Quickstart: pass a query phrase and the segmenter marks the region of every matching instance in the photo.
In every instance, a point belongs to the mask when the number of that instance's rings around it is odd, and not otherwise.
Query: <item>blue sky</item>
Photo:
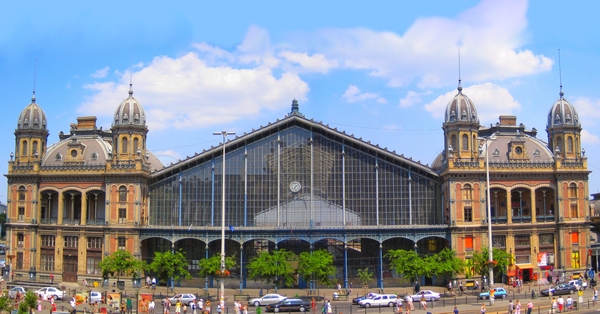
[[[126,96],[131,76],[135,95],[145,109],[149,127],[148,146],[166,165],[219,144],[221,137],[212,134],[223,129],[242,134],[284,117],[289,111],[293,99],[299,99],[301,113],[308,117],[429,165],[443,148],[443,110],[456,92],[458,76],[458,49],[461,55],[461,75],[464,92],[475,102],[482,125],[495,124],[501,114],[516,115],[519,123],[538,130],[538,137],[547,140],[546,121],[548,110],[558,98],[561,76],[565,96],[578,110],[583,128],[582,142],[589,158],[590,193],[600,192],[600,73],[599,24],[595,23],[600,2],[523,1],[519,0],[489,1],[313,1],[290,1],[175,1],[161,6],[139,1],[118,1],[8,2],[0,12],[0,103],[3,109],[0,137],[1,172],[6,173],[10,153],[14,151],[14,132],[19,114],[30,101],[35,82],[37,102],[48,115],[49,143],[57,142],[59,131],[67,132],[78,116],[98,116],[98,125],[108,130],[115,108]],[[6,180],[0,180],[0,200],[6,202]],[[557,65],[560,48],[562,76]]]

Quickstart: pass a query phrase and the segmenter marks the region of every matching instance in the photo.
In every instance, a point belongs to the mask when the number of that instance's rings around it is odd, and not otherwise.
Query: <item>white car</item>
[[[426,301],[436,301],[440,299],[441,297],[440,293],[435,292],[431,290],[421,290],[420,292],[411,296],[412,297],[414,302],[420,302],[423,297],[424,297]]]
[[[380,307],[387,306],[392,307],[398,303],[399,306],[402,306],[402,299],[397,297],[397,295],[393,294],[379,294],[371,298],[369,298],[359,301],[358,305],[362,307],[374,307],[372,306]]]
[[[13,299],[16,297],[17,293],[19,293],[23,296],[24,296],[26,292],[25,288],[20,286],[16,286],[9,290],[8,294],[9,296],[9,298]]]
[[[174,296],[169,298],[168,298],[172,305],[175,305],[179,300],[182,304],[186,304],[190,306],[191,306],[192,303],[196,302],[196,296],[193,294],[178,294]]]
[[[64,299],[64,292],[54,287],[45,287],[35,291],[36,295],[39,295],[44,296],[49,299],[51,297],[57,300],[61,300]]]
[[[92,303],[92,304],[97,302],[100,303],[102,302],[102,293],[97,291],[91,291],[89,295],[89,302]]]
[[[256,298],[254,298],[249,301],[249,304],[256,306],[267,305],[274,304],[287,298],[287,297],[277,294],[267,294],[262,297]]]

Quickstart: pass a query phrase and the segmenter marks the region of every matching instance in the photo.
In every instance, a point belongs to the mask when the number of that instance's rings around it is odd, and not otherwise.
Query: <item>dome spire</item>
[[[458,50],[458,85],[457,89],[459,94],[462,94],[461,75],[461,71],[460,56],[460,47]]]
[[[33,87],[33,92],[31,100],[34,104],[36,99],[35,93],[36,87],[36,81],[37,63],[37,57],[35,60],[34,66],[34,70]]]
[[[564,98],[564,93],[562,89],[563,88],[562,81],[562,75],[561,62],[560,53],[560,49],[558,49],[559,65],[559,78],[560,90],[559,95],[561,99]]]

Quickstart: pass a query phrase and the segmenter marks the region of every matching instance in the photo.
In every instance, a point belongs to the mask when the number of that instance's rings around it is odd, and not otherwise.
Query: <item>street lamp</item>
[[[224,285],[225,263],[225,191],[226,187],[225,182],[225,161],[226,161],[225,157],[226,139],[227,135],[235,135],[235,132],[228,132],[224,130],[219,132],[214,132],[213,135],[222,135],[223,139],[222,164],[222,210],[221,235],[221,251],[220,268],[221,272],[220,281],[220,296],[221,306],[224,301]]]
[[[490,181],[489,170],[489,161],[488,140],[496,140],[490,136],[485,138],[477,138],[485,141],[485,147],[486,179],[486,184],[487,192],[486,190],[487,206],[488,229],[489,251],[488,261],[489,273],[489,284],[490,290],[494,283],[493,256],[492,228],[491,213]]]

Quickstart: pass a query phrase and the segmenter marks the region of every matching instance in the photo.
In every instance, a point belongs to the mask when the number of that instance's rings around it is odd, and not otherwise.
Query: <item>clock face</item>
[[[300,183],[296,181],[294,181],[290,183],[289,188],[292,193],[296,193],[300,191],[302,187]]]

